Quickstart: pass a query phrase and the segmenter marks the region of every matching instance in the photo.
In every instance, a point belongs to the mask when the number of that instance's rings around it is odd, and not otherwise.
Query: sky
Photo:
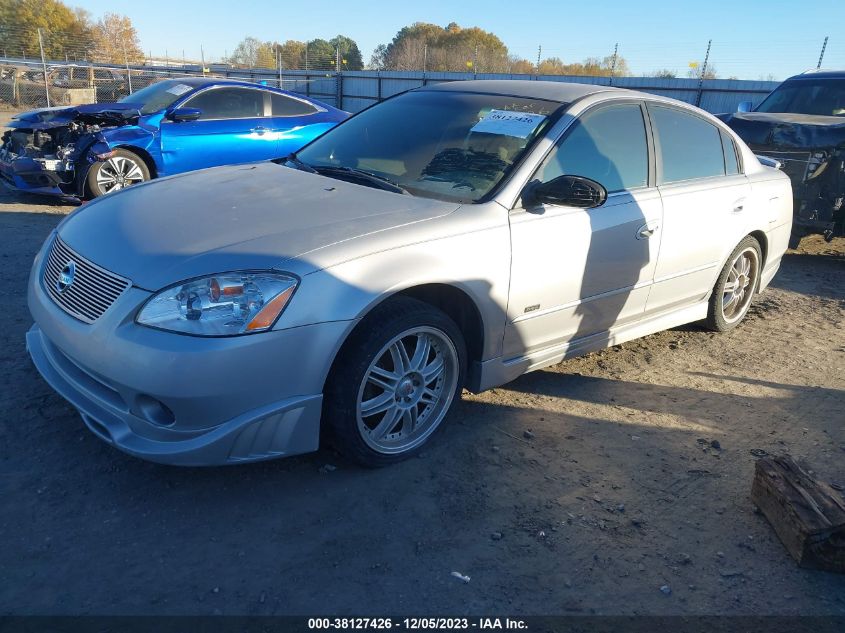
[[[366,63],[377,44],[388,43],[399,29],[418,20],[444,26],[453,21],[464,27],[478,26],[499,36],[512,53],[535,62],[540,45],[543,57],[555,56],[570,62],[612,54],[615,43],[634,75],[666,68],[685,76],[691,62],[703,60],[708,40],[712,40],[710,61],[721,77],[735,76],[742,79],[781,79],[816,66],[825,36],[830,35],[823,67],[845,69],[845,0],[815,0],[811,3],[794,0],[709,0],[705,2],[654,0],[533,1],[421,0],[410,2],[383,0],[359,0],[353,3],[288,1],[150,0],[116,6],[112,0],[65,0],[67,4],[88,9],[95,19],[110,11],[126,12],[135,25],[145,52],[158,56],[180,57],[183,49],[188,58],[199,59],[201,46],[207,61],[215,61],[231,51],[247,35],[270,41],[328,39],[342,33],[357,41]]]

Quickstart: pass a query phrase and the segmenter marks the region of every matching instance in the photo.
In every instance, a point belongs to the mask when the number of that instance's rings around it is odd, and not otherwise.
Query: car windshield
[[[757,108],[756,112],[781,113],[793,113],[811,115],[840,116],[845,115],[845,79],[799,79],[784,83],[773,91]]]
[[[505,177],[531,144],[542,135],[564,105],[558,102],[509,96],[456,92],[414,91],[389,100],[363,112],[328,132],[296,154],[296,158],[304,164],[333,177],[349,178],[352,172],[365,172],[387,181],[413,195],[450,201],[476,202],[493,190]]]
[[[120,98],[119,102],[139,105],[140,114],[148,115],[167,108],[183,95],[194,88],[177,80],[164,80]]]

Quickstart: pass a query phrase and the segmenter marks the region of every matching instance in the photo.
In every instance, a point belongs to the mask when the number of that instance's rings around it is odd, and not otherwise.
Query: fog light
[[[161,426],[172,426],[175,422],[175,416],[169,408],[158,400],[147,395],[142,394],[136,398],[136,407],[143,417],[151,423]]]

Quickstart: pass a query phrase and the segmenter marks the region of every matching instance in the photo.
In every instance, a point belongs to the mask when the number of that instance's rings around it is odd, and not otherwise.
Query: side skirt
[[[557,364],[564,360],[596,351],[678,326],[702,320],[707,316],[708,302],[704,300],[691,306],[656,315],[646,319],[614,328],[582,338],[535,351],[525,355],[505,360],[498,358],[475,364],[471,367],[468,385],[468,389],[476,393],[499,386],[513,380],[523,374]]]

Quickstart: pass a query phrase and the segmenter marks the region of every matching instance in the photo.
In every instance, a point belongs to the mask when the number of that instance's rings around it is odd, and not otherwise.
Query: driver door
[[[249,162],[277,157],[278,135],[271,130],[270,105],[266,92],[257,88],[235,87],[216,87],[201,92],[180,106],[199,109],[202,113],[198,120],[177,122],[164,119],[161,126],[161,143],[163,160],[167,175],[208,167]]]
[[[570,351],[599,338],[608,339],[610,328],[642,318],[657,262],[663,206],[654,184],[653,161],[642,105],[633,101],[593,107],[572,124],[535,174],[535,179],[545,183],[563,174],[583,176],[601,183],[608,191],[607,201],[600,207],[589,209],[543,204],[525,209],[521,203],[510,213],[512,248],[511,280],[504,348],[505,361],[546,349]]]

